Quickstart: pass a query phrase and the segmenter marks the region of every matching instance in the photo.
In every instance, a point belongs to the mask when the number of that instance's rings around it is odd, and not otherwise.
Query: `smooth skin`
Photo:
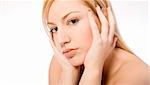
[[[49,74],[49,85],[100,85],[102,84],[107,85],[148,85],[149,80],[148,75],[150,75],[149,72],[150,68],[134,55],[124,50],[119,48],[115,48],[117,38],[114,37],[115,29],[115,23],[113,15],[111,10],[108,6],[107,10],[108,16],[108,21],[101,10],[99,6],[96,7],[96,8],[98,16],[101,22],[101,33],[99,33],[98,27],[94,16],[90,9],[88,12],[88,19],[90,27],[90,29],[92,33],[92,41],[91,45],[83,62],[84,66],[84,70],[82,75],[81,73],[80,75],[81,67],[80,65],[73,66],[75,65],[69,62],[72,62],[68,60],[62,53],[62,47],[59,42],[57,37],[53,38],[54,37],[50,36],[50,41],[54,51],[54,55],[50,65]],[[103,81],[101,81],[102,79],[103,77]]]

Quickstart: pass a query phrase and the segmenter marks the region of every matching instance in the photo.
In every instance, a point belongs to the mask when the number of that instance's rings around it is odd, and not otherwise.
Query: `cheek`
[[[81,41],[79,45],[82,47],[80,47],[81,49],[80,61],[82,65],[83,64],[88,51],[91,46],[92,42],[92,33],[89,26],[88,26],[83,29],[86,29],[81,31],[81,35],[77,37],[81,37],[80,38]]]
[[[91,45],[92,41],[92,34],[91,29],[88,22],[87,21],[85,22],[84,20],[84,23],[80,23],[80,26],[79,24],[76,30],[77,31],[73,31],[76,32],[76,38],[73,38],[77,40],[75,40],[78,44],[78,45],[82,50],[83,51],[87,51]]]
[[[82,38],[81,39],[82,42],[81,42],[84,49],[85,50],[89,50],[87,49],[91,46],[92,40],[92,34],[90,26],[88,22],[86,22],[81,25],[82,29],[80,32],[81,32],[81,35],[77,36]]]
[[[80,36],[82,36],[82,41],[83,51],[87,52],[91,45],[92,41],[92,33],[89,27],[86,27],[88,28],[84,28],[86,29],[84,33]]]
[[[72,32],[72,38],[74,42],[74,45],[78,47],[79,48],[77,56],[73,59],[73,63],[74,61],[73,65],[76,66],[78,66],[83,64],[87,53],[91,45],[92,41],[92,33],[89,26],[84,24],[84,26],[78,27],[80,30],[76,30],[75,32],[75,29],[73,34]]]

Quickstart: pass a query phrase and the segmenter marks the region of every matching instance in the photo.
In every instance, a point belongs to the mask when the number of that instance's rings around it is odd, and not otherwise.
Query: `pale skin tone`
[[[80,0],[73,0],[68,3],[67,2],[69,1],[65,0],[55,0],[51,6],[49,13],[48,21],[48,25],[52,34],[52,36],[50,36],[50,41],[54,51],[54,55],[50,65],[49,76],[49,85],[101,85],[102,83],[101,81],[103,77],[104,78],[103,82],[106,85],[148,85],[148,66],[145,64],[139,59],[134,55],[124,50],[119,48],[115,48],[117,38],[114,37],[115,29],[115,24],[111,9],[108,7],[106,10],[108,14],[108,19],[107,20],[99,6],[96,7],[97,12],[98,16],[99,17],[95,17],[95,16],[91,10],[86,6],[82,4]],[[75,50],[73,56],[69,55],[65,56],[63,52],[64,50],[69,48],[74,48]],[[98,18],[100,18],[99,19],[101,23],[101,33],[99,32],[97,23]],[[83,74],[80,74],[81,66],[82,65],[84,65],[84,69]]]

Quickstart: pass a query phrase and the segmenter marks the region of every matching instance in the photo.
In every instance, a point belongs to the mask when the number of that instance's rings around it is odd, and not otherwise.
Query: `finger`
[[[109,35],[109,40],[112,41],[115,33],[115,21],[110,7],[107,8],[108,15],[108,19],[110,27],[108,37]]]
[[[111,4],[109,0],[106,0],[107,6],[107,7],[111,7]]]
[[[94,17],[90,11],[89,10],[88,15],[89,21],[91,29],[93,36],[94,39],[96,39],[100,38],[100,34],[98,28],[98,27],[94,18]]]
[[[108,33],[108,29],[109,31],[108,26],[108,22],[101,9],[100,10],[100,6],[97,6],[96,8],[98,16],[101,22],[101,26],[102,24],[101,29],[101,33],[103,37],[107,37]]]
[[[52,36],[51,34],[50,38],[50,42],[54,52],[56,56],[55,56],[60,64],[63,65],[67,65],[68,63],[68,61],[65,56],[61,53],[60,48],[60,46],[58,46],[59,45],[56,41],[55,44],[54,43]],[[55,46],[56,44],[57,46],[59,48],[55,48],[57,47]]]

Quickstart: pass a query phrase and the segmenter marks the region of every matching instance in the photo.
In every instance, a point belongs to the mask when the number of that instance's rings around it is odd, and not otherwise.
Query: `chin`
[[[71,62],[72,65],[76,67],[79,66],[83,65],[83,62]]]
[[[80,66],[84,64],[85,56],[86,55],[79,55],[81,56],[77,55],[75,56],[71,59],[70,58],[70,63],[74,66]]]

